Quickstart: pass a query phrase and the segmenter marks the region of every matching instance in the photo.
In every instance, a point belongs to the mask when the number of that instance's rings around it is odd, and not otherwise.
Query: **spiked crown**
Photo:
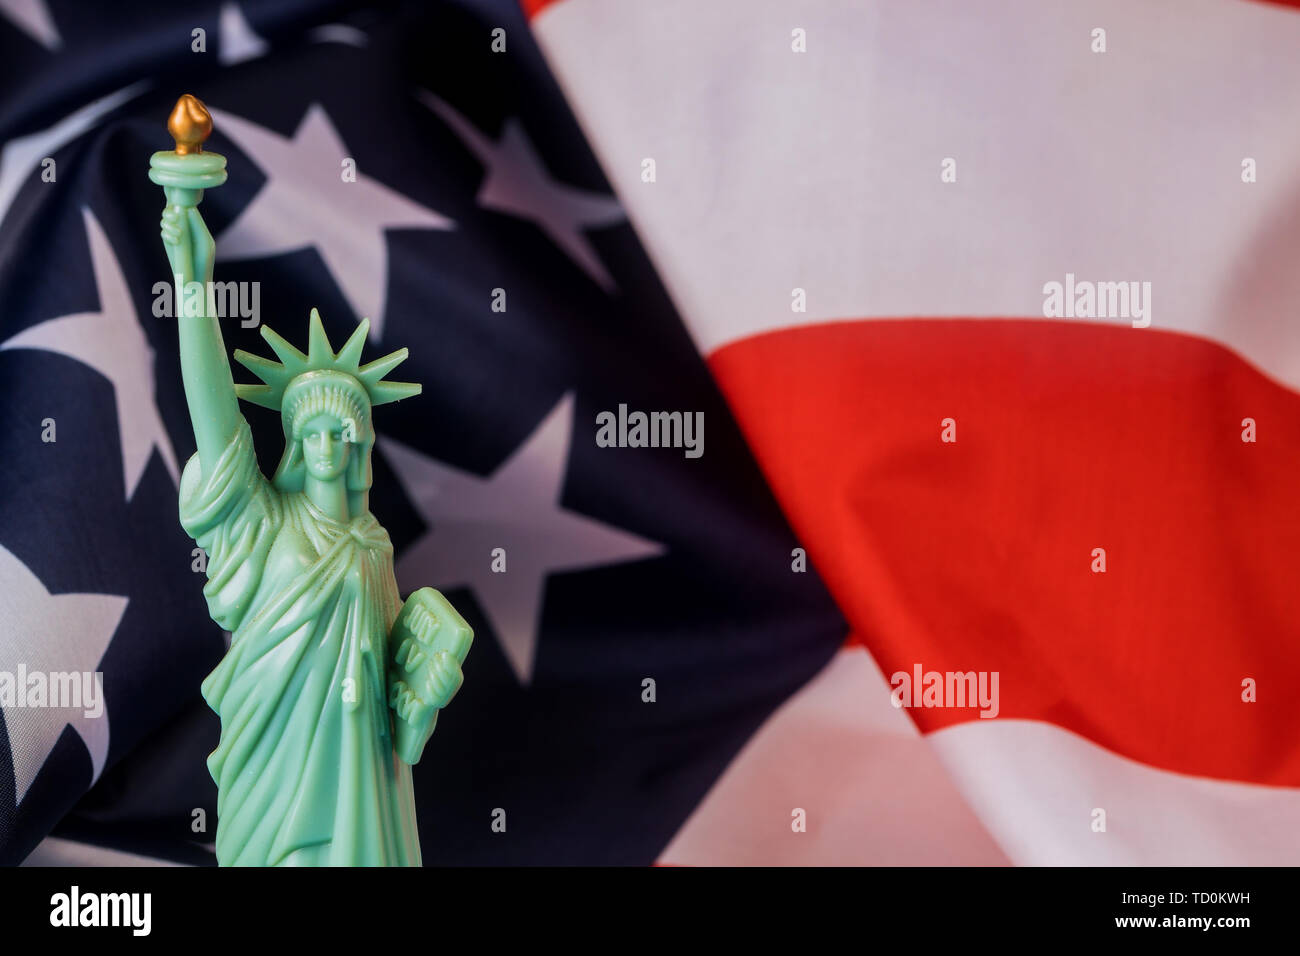
[[[234,359],[258,377],[262,384],[235,384],[238,398],[282,412],[287,429],[302,411],[314,409],[320,401],[308,401],[309,395],[329,398],[321,410],[337,408],[347,411],[363,412],[368,420],[368,408],[420,394],[421,386],[415,383],[384,381],[382,377],[407,358],[409,350],[402,348],[364,365],[360,365],[361,352],[369,331],[369,319],[363,319],[341,349],[335,354],[327,337],[317,310],[313,308],[310,317],[308,353],[304,354],[267,326],[261,326],[261,334],[279,358],[279,362],[240,350],[233,352]],[[357,407],[362,401],[369,405],[364,409]]]

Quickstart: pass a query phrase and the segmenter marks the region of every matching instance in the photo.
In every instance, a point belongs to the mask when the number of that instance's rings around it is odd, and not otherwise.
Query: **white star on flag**
[[[218,60],[223,65],[232,65],[263,56],[269,49],[267,42],[251,27],[238,4],[233,2],[227,2],[221,6],[219,16]]]
[[[53,50],[61,46],[61,38],[45,0],[0,0],[0,14],[9,20],[48,49]]]
[[[343,160],[354,156],[341,140],[323,106],[312,103],[291,140],[236,115],[212,108],[217,127],[254,159],[267,177],[265,185],[217,241],[218,255],[222,262],[288,253],[315,246],[357,317],[371,318],[370,338],[377,342],[382,335],[388,278],[387,229],[453,229],[454,221],[420,205],[358,170],[354,183],[342,180]]]
[[[148,85],[145,81],[140,81],[97,99],[73,112],[48,128],[7,141],[0,152],[0,223],[4,219],[19,189],[42,160],[53,155],[59,148],[92,127],[105,115],[123,103],[133,98]]]
[[[307,37],[315,43],[333,43],[352,46],[359,48],[365,48],[368,44],[368,38],[365,32],[356,27],[341,23],[321,25],[308,31]]]
[[[572,435],[573,397],[567,393],[514,454],[486,479],[442,464],[390,438],[379,437],[378,444],[429,529],[399,557],[395,573],[404,591],[427,585],[445,589],[461,586],[472,588],[521,684],[529,684],[533,670],[545,579],[549,574],[656,556],[665,552],[664,546],[563,508],[560,503]],[[506,572],[491,570],[492,553],[497,547],[506,550]]]
[[[100,310],[52,319],[32,326],[0,344],[0,350],[23,348],[44,350],[68,356],[89,366],[108,378],[114,387],[122,459],[125,496],[130,500],[156,447],[175,483],[179,480],[175,453],[154,401],[154,353],[142,331],[124,276],[106,234],[88,207],[83,212]]]
[[[127,597],[103,594],[50,594],[40,580],[12,553],[0,545],[0,635],[0,670],[10,675],[38,672],[45,674],[94,672],[103,658],[128,603]],[[13,706],[4,708],[4,719],[12,755],[17,801],[19,805],[67,726],[71,725],[85,744],[92,764],[92,784],[103,770],[109,748],[109,717],[101,691],[99,716],[87,717],[87,707]]]
[[[505,121],[499,141],[493,142],[447,103],[426,90],[419,90],[418,97],[444,120],[485,166],[485,176],[476,198],[481,207],[532,221],[594,281],[609,293],[617,287],[605,268],[582,230],[622,222],[627,217],[616,198],[556,182],[550,175],[520,122],[512,117]]]

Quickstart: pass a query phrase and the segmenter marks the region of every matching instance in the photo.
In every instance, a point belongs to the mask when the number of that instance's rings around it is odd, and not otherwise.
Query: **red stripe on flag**
[[[546,8],[560,1],[558,0],[520,0],[521,6],[526,17],[531,20],[539,14]]]
[[[1023,320],[886,320],[826,324],[766,334],[727,345],[709,361],[810,558],[887,676],[899,671],[999,671],[1000,717],[1048,720],[1122,754],[1162,769],[1292,787],[1300,780],[1300,589],[1296,581],[1300,538],[1300,398],[1217,344],[1178,334],[1094,324]],[[911,709],[924,732],[978,717],[976,710]],[[1242,442],[1243,418],[1257,421],[1258,442]],[[956,420],[956,443],[941,442],[941,420]],[[1242,680],[1258,684],[1258,703],[1242,702]],[[1106,549],[1106,572],[1093,573],[1093,548]]]

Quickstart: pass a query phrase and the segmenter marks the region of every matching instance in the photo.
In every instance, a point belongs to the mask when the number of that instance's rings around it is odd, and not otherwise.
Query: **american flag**
[[[158,310],[156,284],[169,279],[147,157],[170,145],[162,122],[182,91],[208,104],[231,178],[200,207],[217,242],[216,280],[259,289],[257,317],[299,342],[315,306],[335,342],[369,316],[369,357],[408,345],[402,377],[425,384],[422,397],[379,409],[372,510],[394,538],[399,587],[438,586],[476,630],[463,684],[414,773],[425,862],[443,864],[1275,864],[1300,860],[1300,589],[1295,585],[1300,461],[1300,239],[1300,10],[1244,0],[1039,3],[547,0],[372,4],[283,0],[177,4],[0,0],[0,696],[0,862],[212,862],[217,793],[204,763],[219,730],[198,689],[226,648],[203,603],[201,561],[177,520],[177,471],[194,449],[180,378],[175,320]],[[627,441],[632,414],[703,416],[702,455]],[[32,704],[29,673],[99,673],[103,711]],[[273,469],[283,441],[275,414],[246,408],[264,471]],[[264,352],[253,322],[223,321],[227,347]],[[613,415],[618,447],[600,437]]]

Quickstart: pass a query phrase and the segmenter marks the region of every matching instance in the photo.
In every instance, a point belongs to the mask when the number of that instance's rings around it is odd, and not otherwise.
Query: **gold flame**
[[[191,94],[184,94],[178,100],[168,119],[167,127],[175,142],[175,152],[180,155],[202,152],[202,143],[208,139],[213,127],[211,115],[201,101]]]

